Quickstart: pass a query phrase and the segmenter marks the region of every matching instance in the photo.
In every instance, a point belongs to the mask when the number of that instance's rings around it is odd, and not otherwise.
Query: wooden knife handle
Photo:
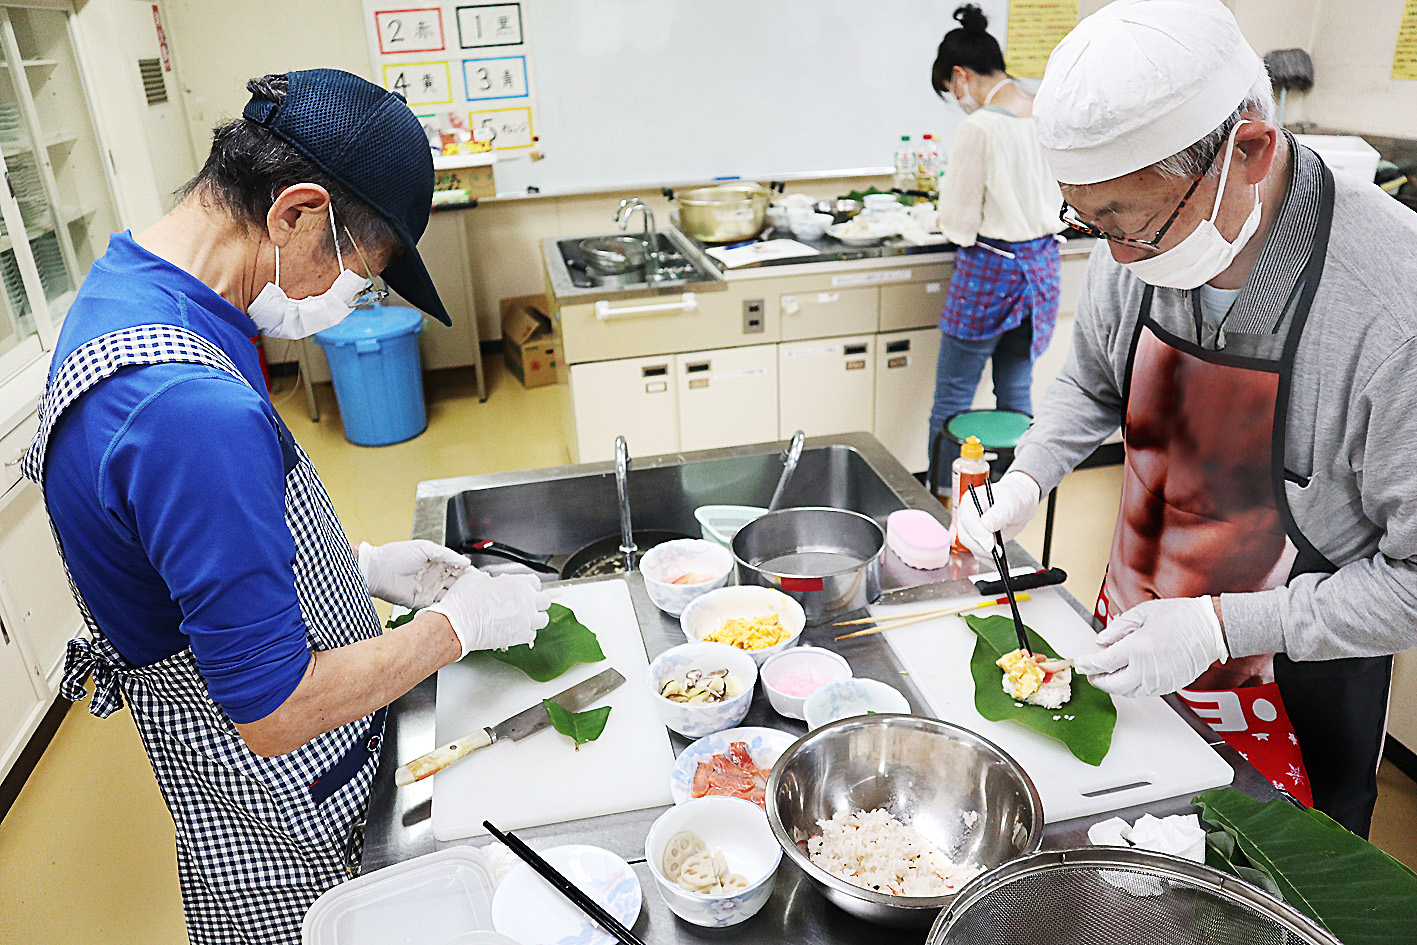
[[[395,772],[395,786],[403,787],[425,778],[449,766],[477,749],[489,746],[493,740],[490,731],[484,727],[454,742],[436,749],[401,766]]]

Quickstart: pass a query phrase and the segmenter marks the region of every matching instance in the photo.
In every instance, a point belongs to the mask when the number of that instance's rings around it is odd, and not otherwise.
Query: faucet
[[[615,441],[614,449],[615,457],[615,471],[622,543],[620,549],[624,556],[626,573],[633,572],[636,568],[637,548],[634,542],[628,489],[628,474],[631,464],[627,442],[624,436],[618,436]]]
[[[801,430],[797,430],[791,439],[788,447],[782,456],[784,467],[771,500],[768,507],[769,511],[778,511],[787,487],[796,469],[802,453],[805,441],[805,433]]]
[[[658,248],[657,234],[651,209],[641,200],[636,197],[623,199],[620,203],[615,216],[615,220],[622,231],[626,231],[631,218],[636,210],[642,211],[643,220],[643,238],[646,245],[644,263],[646,282],[653,283],[663,279],[660,269],[660,256]]]

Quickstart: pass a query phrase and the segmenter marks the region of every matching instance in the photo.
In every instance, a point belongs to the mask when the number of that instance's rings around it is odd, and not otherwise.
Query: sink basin
[[[604,289],[622,291],[668,288],[722,281],[717,272],[676,230],[664,229],[656,233],[657,245],[660,255],[660,270],[664,277],[652,283],[647,282],[643,266],[618,274],[598,272],[592,267],[580,245],[587,236],[556,240],[554,254],[548,253],[548,262],[554,266],[553,284],[563,278],[571,288],[581,290]],[[628,236],[640,236],[640,231],[631,231]]]
[[[603,472],[483,488],[453,494],[447,501],[445,543],[454,548],[469,540],[491,539],[538,554],[571,554],[598,538],[618,533],[619,525],[614,474]],[[659,529],[699,536],[694,510],[704,504],[768,505],[782,468],[777,444],[765,444],[763,453],[633,467],[628,478],[634,528]],[[907,506],[855,447],[835,445],[805,449],[783,501],[784,506],[822,505],[850,509],[870,516],[884,526],[887,515]],[[474,565],[501,564],[501,559],[473,556]]]

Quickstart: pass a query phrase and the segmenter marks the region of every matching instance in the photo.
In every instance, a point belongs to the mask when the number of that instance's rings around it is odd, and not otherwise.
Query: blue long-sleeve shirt
[[[52,434],[46,463],[45,494],[71,573],[101,630],[129,663],[150,665],[190,646],[213,699],[238,723],[259,720],[279,706],[297,686],[309,662],[306,631],[294,585],[294,541],[284,520],[284,479],[292,453],[289,437],[268,399],[251,337],[258,331],[249,318],[193,276],[148,252],[123,233],[112,236],[107,253],[95,262],[66,319],[55,351],[54,369],[79,345],[114,330],[151,323],[181,325],[224,350],[250,385],[212,367],[178,363],[124,368],[91,389],[65,412]]]

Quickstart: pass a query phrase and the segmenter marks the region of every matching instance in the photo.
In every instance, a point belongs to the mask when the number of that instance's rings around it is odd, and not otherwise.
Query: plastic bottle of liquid
[[[894,166],[893,187],[900,190],[908,190],[913,188],[916,174],[916,157],[911,144],[911,137],[907,135],[900,138],[900,143],[894,155]]]
[[[933,135],[927,134],[923,136],[923,142],[917,155],[914,189],[930,193],[937,192],[940,169],[940,155],[937,143]]]
[[[970,436],[961,447],[960,456],[952,464],[952,495],[951,551],[965,553],[970,550],[959,541],[957,525],[962,504],[974,502],[969,495],[969,486],[976,486],[982,492],[990,472],[990,465],[984,457],[984,449],[978,437]]]

